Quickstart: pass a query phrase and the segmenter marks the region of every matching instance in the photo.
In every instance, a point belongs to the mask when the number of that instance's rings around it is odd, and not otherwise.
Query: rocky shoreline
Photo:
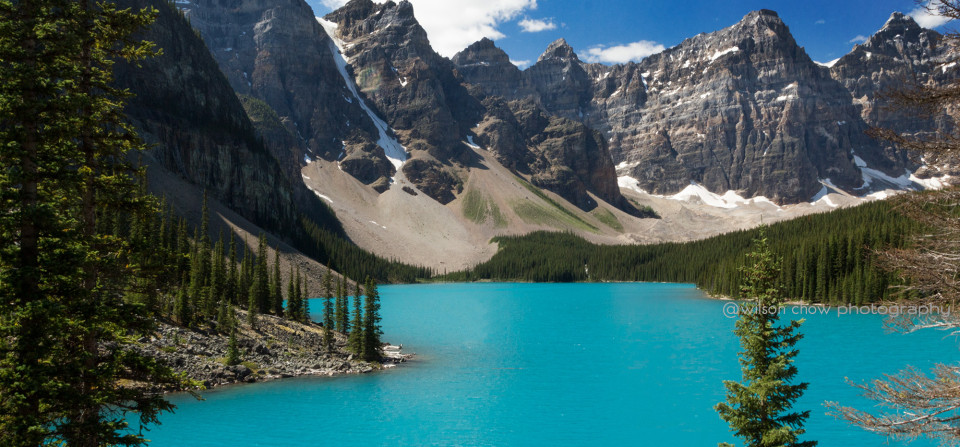
[[[400,346],[384,345],[382,362],[366,362],[346,350],[346,336],[336,332],[335,352],[327,353],[322,346],[323,325],[315,323],[304,324],[269,315],[260,315],[256,331],[244,323],[239,324],[236,336],[241,362],[235,365],[226,365],[230,334],[197,328],[185,328],[160,320],[153,336],[141,338],[138,342],[140,350],[167,363],[177,372],[184,373],[186,377],[201,383],[207,389],[238,383],[252,383],[299,376],[361,374],[394,367],[412,358],[414,354],[403,354]],[[237,319],[245,322],[246,312],[237,310]]]

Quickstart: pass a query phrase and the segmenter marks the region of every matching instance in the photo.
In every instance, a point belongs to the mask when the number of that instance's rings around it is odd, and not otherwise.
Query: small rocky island
[[[381,362],[367,362],[347,350],[345,335],[335,332],[335,350],[329,354],[323,349],[323,326],[314,322],[302,323],[270,315],[261,315],[255,330],[245,323],[238,324],[236,335],[236,343],[240,353],[241,363],[234,365],[227,365],[230,334],[203,329],[187,328],[159,320],[154,336],[139,339],[140,349],[170,365],[175,371],[184,373],[188,378],[202,383],[206,389],[237,383],[250,383],[297,376],[353,374],[366,373],[393,367],[410,359],[414,354],[403,354],[399,346],[384,345]],[[238,321],[245,322],[246,311],[238,309]]]

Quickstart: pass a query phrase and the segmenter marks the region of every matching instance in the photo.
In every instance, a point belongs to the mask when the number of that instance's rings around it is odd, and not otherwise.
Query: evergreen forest
[[[694,242],[608,246],[596,245],[570,233],[538,232],[523,236],[502,236],[494,239],[499,245],[499,251],[493,258],[469,271],[454,272],[440,278],[449,281],[477,281],[482,280],[550,282],[605,281],[691,282],[710,294],[739,297],[741,287],[739,270],[752,243],[759,235],[759,228],[729,233]],[[879,268],[873,250],[902,247],[906,237],[912,230],[911,222],[897,213],[890,202],[882,201],[825,213],[810,215],[770,225],[766,230],[772,251],[784,258],[781,279],[787,298],[819,303],[862,303],[886,299],[896,292],[897,275]]]

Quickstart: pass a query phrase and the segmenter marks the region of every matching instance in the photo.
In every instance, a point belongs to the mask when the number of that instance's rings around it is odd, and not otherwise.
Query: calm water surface
[[[428,446],[559,446],[628,445],[710,446],[734,439],[711,407],[724,398],[723,379],[739,380],[738,340],[731,332],[735,321],[723,316],[723,302],[705,299],[693,286],[672,284],[484,284],[465,284],[387,286],[381,288],[384,340],[404,344],[404,351],[418,353],[416,360],[387,372],[349,377],[289,379],[261,384],[236,386],[205,393],[205,402],[178,395],[173,399],[179,408],[148,434],[155,446],[421,445]],[[911,364],[927,369],[936,362],[960,362],[959,340],[931,330],[908,335],[885,333],[879,316],[840,316],[836,314],[807,316],[797,361],[802,380],[812,383],[797,407],[812,410],[806,439],[819,439],[821,447],[901,445],[851,427],[825,414],[825,399],[870,408],[844,380],[864,381]],[[934,445],[918,441],[914,446]]]

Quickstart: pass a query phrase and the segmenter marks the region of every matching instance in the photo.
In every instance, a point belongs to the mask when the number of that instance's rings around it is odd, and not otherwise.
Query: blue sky
[[[573,0],[412,0],[417,18],[427,31],[432,44],[437,51],[448,57],[482,37],[489,37],[516,62],[533,63],[551,41],[564,37],[585,61],[610,63],[636,60],[702,32],[711,32],[734,24],[750,11],[763,8],[777,11],[799,43],[815,61],[826,62],[846,54],[859,40],[869,36],[881,28],[893,11],[918,14],[922,12],[912,0],[803,0],[647,1],[625,0],[581,1]],[[347,0],[307,0],[318,16],[324,15]],[[922,25],[943,31],[954,26],[936,17],[919,17]]]

